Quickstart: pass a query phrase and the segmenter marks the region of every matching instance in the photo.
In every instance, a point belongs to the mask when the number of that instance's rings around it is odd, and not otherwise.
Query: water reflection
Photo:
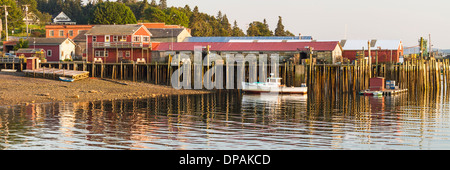
[[[376,97],[341,94],[329,94],[322,96],[288,95],[271,96],[267,95],[237,95],[233,93],[219,93],[200,95],[163,97],[135,100],[125,100],[73,103],[50,103],[0,107],[0,149],[7,149],[450,149],[450,145],[446,141],[450,138],[449,114],[449,94],[445,90],[418,95],[410,93],[393,96]]]

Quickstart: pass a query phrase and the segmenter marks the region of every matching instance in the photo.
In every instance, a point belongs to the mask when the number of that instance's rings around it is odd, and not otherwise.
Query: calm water
[[[373,97],[354,95],[325,95],[318,97],[299,95],[270,96],[264,95],[236,95],[229,93],[218,93],[203,95],[164,97],[147,99],[76,103],[50,103],[0,107],[0,149],[25,149],[29,150],[60,149],[207,149],[237,149],[241,150],[266,149],[288,150],[323,149],[368,149],[372,150],[397,149],[417,150],[426,149],[450,149],[450,102],[446,94],[439,92],[425,95],[407,94],[390,97]]]

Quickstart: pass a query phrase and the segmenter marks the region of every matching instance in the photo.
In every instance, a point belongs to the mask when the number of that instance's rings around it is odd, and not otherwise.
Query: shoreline
[[[150,84],[151,83],[114,80],[116,82],[94,78],[88,78],[72,82],[66,82],[50,79],[28,77],[23,73],[19,72],[13,73],[8,73],[0,72],[0,106],[6,106],[33,103],[60,102],[82,102],[104,100],[137,99],[162,96],[177,95],[202,94],[212,93],[211,91],[203,90],[176,90],[169,86]],[[119,84],[121,83],[125,83],[129,85]]]

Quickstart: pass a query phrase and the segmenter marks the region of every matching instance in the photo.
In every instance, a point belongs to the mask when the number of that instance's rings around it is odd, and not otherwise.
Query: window
[[[49,36],[52,37],[54,36],[54,31],[52,30],[49,31]]]
[[[148,36],[144,36],[143,38],[143,42],[149,42],[150,37]]]
[[[133,36],[133,41],[136,42],[140,42],[140,36]]]
[[[92,39],[93,42],[97,42],[97,37],[95,36],[93,36]]]
[[[118,36],[113,36],[113,41],[116,42],[118,41]]]
[[[126,51],[126,57],[130,57],[130,51]]]
[[[105,42],[110,42],[110,36],[109,35],[105,35]]]
[[[120,42],[121,41],[127,41],[127,37],[125,36],[121,36]]]
[[[68,32],[69,36],[73,36],[73,30],[69,30]]]
[[[64,31],[63,30],[59,30],[59,35],[60,37],[64,37]]]
[[[50,57],[52,56],[52,50],[47,50],[47,56]]]
[[[107,51],[97,50],[99,51],[95,51],[95,57],[108,57],[108,51]]]

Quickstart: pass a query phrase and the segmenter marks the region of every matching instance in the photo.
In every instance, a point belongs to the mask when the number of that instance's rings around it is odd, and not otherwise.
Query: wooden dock
[[[387,89],[383,91],[382,90],[383,95],[388,96],[390,96],[398,94],[406,93],[408,90],[409,89],[398,89],[392,90],[394,89],[390,90],[392,89]]]
[[[25,70],[21,71],[24,72],[26,76],[39,77],[46,78],[57,79],[60,77],[66,77],[70,78],[74,80],[78,80],[82,79],[87,78],[89,77],[89,73],[88,71],[84,71],[70,70],[65,69],[47,68],[43,67],[38,69],[32,70]]]
[[[383,96],[391,96],[399,94],[405,93],[409,90],[407,89],[386,89],[382,91],[375,91],[365,90],[360,92],[360,95],[374,95],[378,92],[381,92]]]

